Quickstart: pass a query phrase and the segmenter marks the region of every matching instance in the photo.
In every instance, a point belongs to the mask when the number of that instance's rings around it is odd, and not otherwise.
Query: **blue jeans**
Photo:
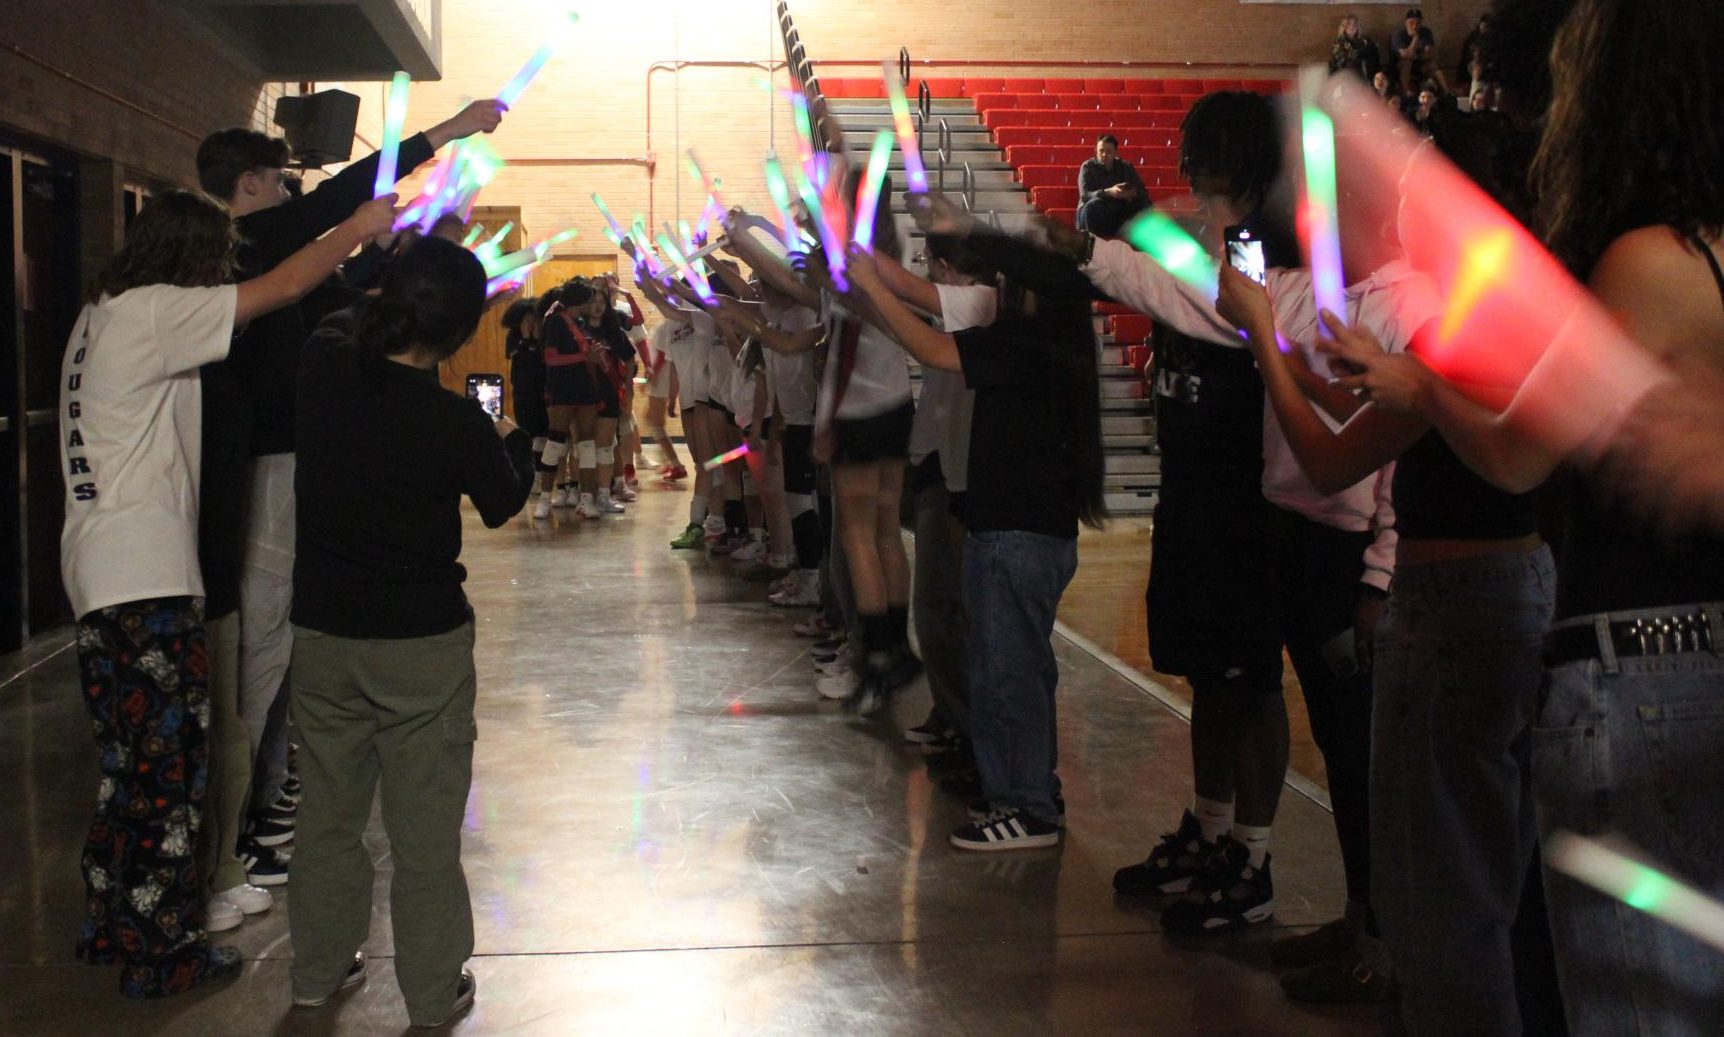
[[[1055,695],[1058,679],[1057,662],[1050,642],[1059,602],[1077,567],[1077,541],[1022,531],[970,532],[964,554],[964,601],[970,620],[968,666],[973,747],[985,797],[997,807],[1013,809],[1050,822],[1059,818],[1054,798],[1059,792]]]
[[[1715,898],[1724,897],[1724,654],[1700,653],[1571,662],[1549,669],[1533,742],[1534,789],[1541,836],[1564,830],[1592,837],[1606,834],[1627,840],[1658,866]],[[1719,1033],[1724,1026],[1724,955],[1646,914],[1547,869],[1546,882],[1564,1004],[1574,1034],[1637,1034],[1670,1037]],[[1612,621],[1655,616],[1658,610],[1610,615]],[[1563,623],[1592,623],[1591,616]]]
[[[1555,575],[1548,548],[1536,551],[1399,567],[1385,617],[1376,636],[1370,790],[1372,903],[1403,989],[1402,1015],[1410,1037],[1512,1036],[1522,1032],[1510,935],[1534,851],[1535,828],[1529,788],[1529,740],[1542,669],[1541,640],[1554,606]]]

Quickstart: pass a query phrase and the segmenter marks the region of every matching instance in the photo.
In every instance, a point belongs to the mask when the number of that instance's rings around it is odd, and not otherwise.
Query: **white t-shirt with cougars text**
[[[233,336],[238,291],[235,285],[200,288],[153,285],[130,290],[85,307],[74,328],[63,363],[60,402],[61,459],[66,488],[66,514],[61,541],[62,576],[77,617],[98,609],[131,601],[204,594],[197,554],[202,401],[199,367],[227,356]]]

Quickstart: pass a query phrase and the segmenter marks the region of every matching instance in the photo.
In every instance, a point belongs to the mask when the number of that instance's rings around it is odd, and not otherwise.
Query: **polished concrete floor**
[[[927,691],[916,685],[877,723],[847,718],[813,692],[805,642],[788,633],[793,616],[763,605],[760,587],[734,578],[725,562],[665,548],[682,523],[685,496],[654,489],[624,517],[532,525],[524,517],[495,532],[467,519],[468,589],[479,618],[480,736],[463,852],[476,918],[479,1003],[451,1029],[466,1034],[1365,1034],[1377,1031],[1372,1009],[1317,1010],[1284,1001],[1268,962],[1268,939],[1339,913],[1340,871],[1329,816],[1308,797],[1288,792],[1274,842],[1279,914],[1262,931],[1188,942],[1161,934],[1153,906],[1115,901],[1108,882],[1114,868],[1139,858],[1190,798],[1186,725],[1136,681],[1062,638],[1061,762],[1071,829],[1060,849],[966,855],[945,842],[964,805],[936,788],[899,730],[922,719]],[[393,979],[387,911],[388,843],[375,823],[367,841],[380,864],[368,984],[326,1010],[288,1008],[286,896],[316,894],[284,886],[274,910],[223,936],[249,959],[241,980],[159,1003],[122,1002],[111,970],[80,966],[71,954],[81,904],[77,856],[95,782],[94,754],[75,688],[74,659],[62,635],[0,662],[0,906],[0,1034],[370,1034],[402,1032],[407,1021]]]

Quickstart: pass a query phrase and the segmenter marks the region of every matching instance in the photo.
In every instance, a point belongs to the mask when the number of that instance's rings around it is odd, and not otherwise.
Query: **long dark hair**
[[[1000,312],[1029,321],[1028,332],[1051,344],[1048,388],[1060,427],[1047,431],[1067,445],[1067,461],[1078,503],[1079,521],[1092,528],[1102,528],[1108,517],[1104,491],[1105,462],[1100,423],[1099,352],[1089,299],[1064,300],[1035,295],[1011,280],[1002,282]]]
[[[499,322],[506,332],[505,355],[512,357],[528,339],[524,328],[528,321],[537,322],[539,312],[540,302],[537,298],[523,298],[512,302],[506,309]]]
[[[359,318],[356,337],[363,345],[382,357],[402,354],[417,345],[429,350],[439,362],[454,354],[476,331],[484,307],[486,279],[483,265],[469,250],[441,238],[420,238],[392,262],[382,277],[380,294],[364,301]]]
[[[124,245],[89,286],[89,301],[98,301],[103,295],[117,296],[130,289],[163,283],[180,287],[209,287],[233,280],[238,236],[226,206],[203,193],[176,189],[162,192],[151,198],[129,227]]]
[[[1716,237],[1724,228],[1724,59],[1724,20],[1715,6],[1690,0],[1580,0],[1558,34],[1551,55],[1555,99],[1532,170],[1546,239],[1554,254],[1578,276],[1585,277],[1612,240],[1639,227],[1667,224],[1686,236]]]

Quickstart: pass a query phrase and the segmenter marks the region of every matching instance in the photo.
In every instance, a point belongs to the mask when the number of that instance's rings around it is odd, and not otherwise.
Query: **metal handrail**
[[[963,176],[962,181],[962,197],[965,210],[974,212],[975,202],[975,179],[973,170],[969,162],[965,161],[962,165]]]
[[[948,163],[952,161],[953,155],[951,143],[951,133],[949,125],[946,119],[942,118],[937,122],[938,130],[936,154],[937,160],[937,190],[943,193],[945,188],[945,173]]]

